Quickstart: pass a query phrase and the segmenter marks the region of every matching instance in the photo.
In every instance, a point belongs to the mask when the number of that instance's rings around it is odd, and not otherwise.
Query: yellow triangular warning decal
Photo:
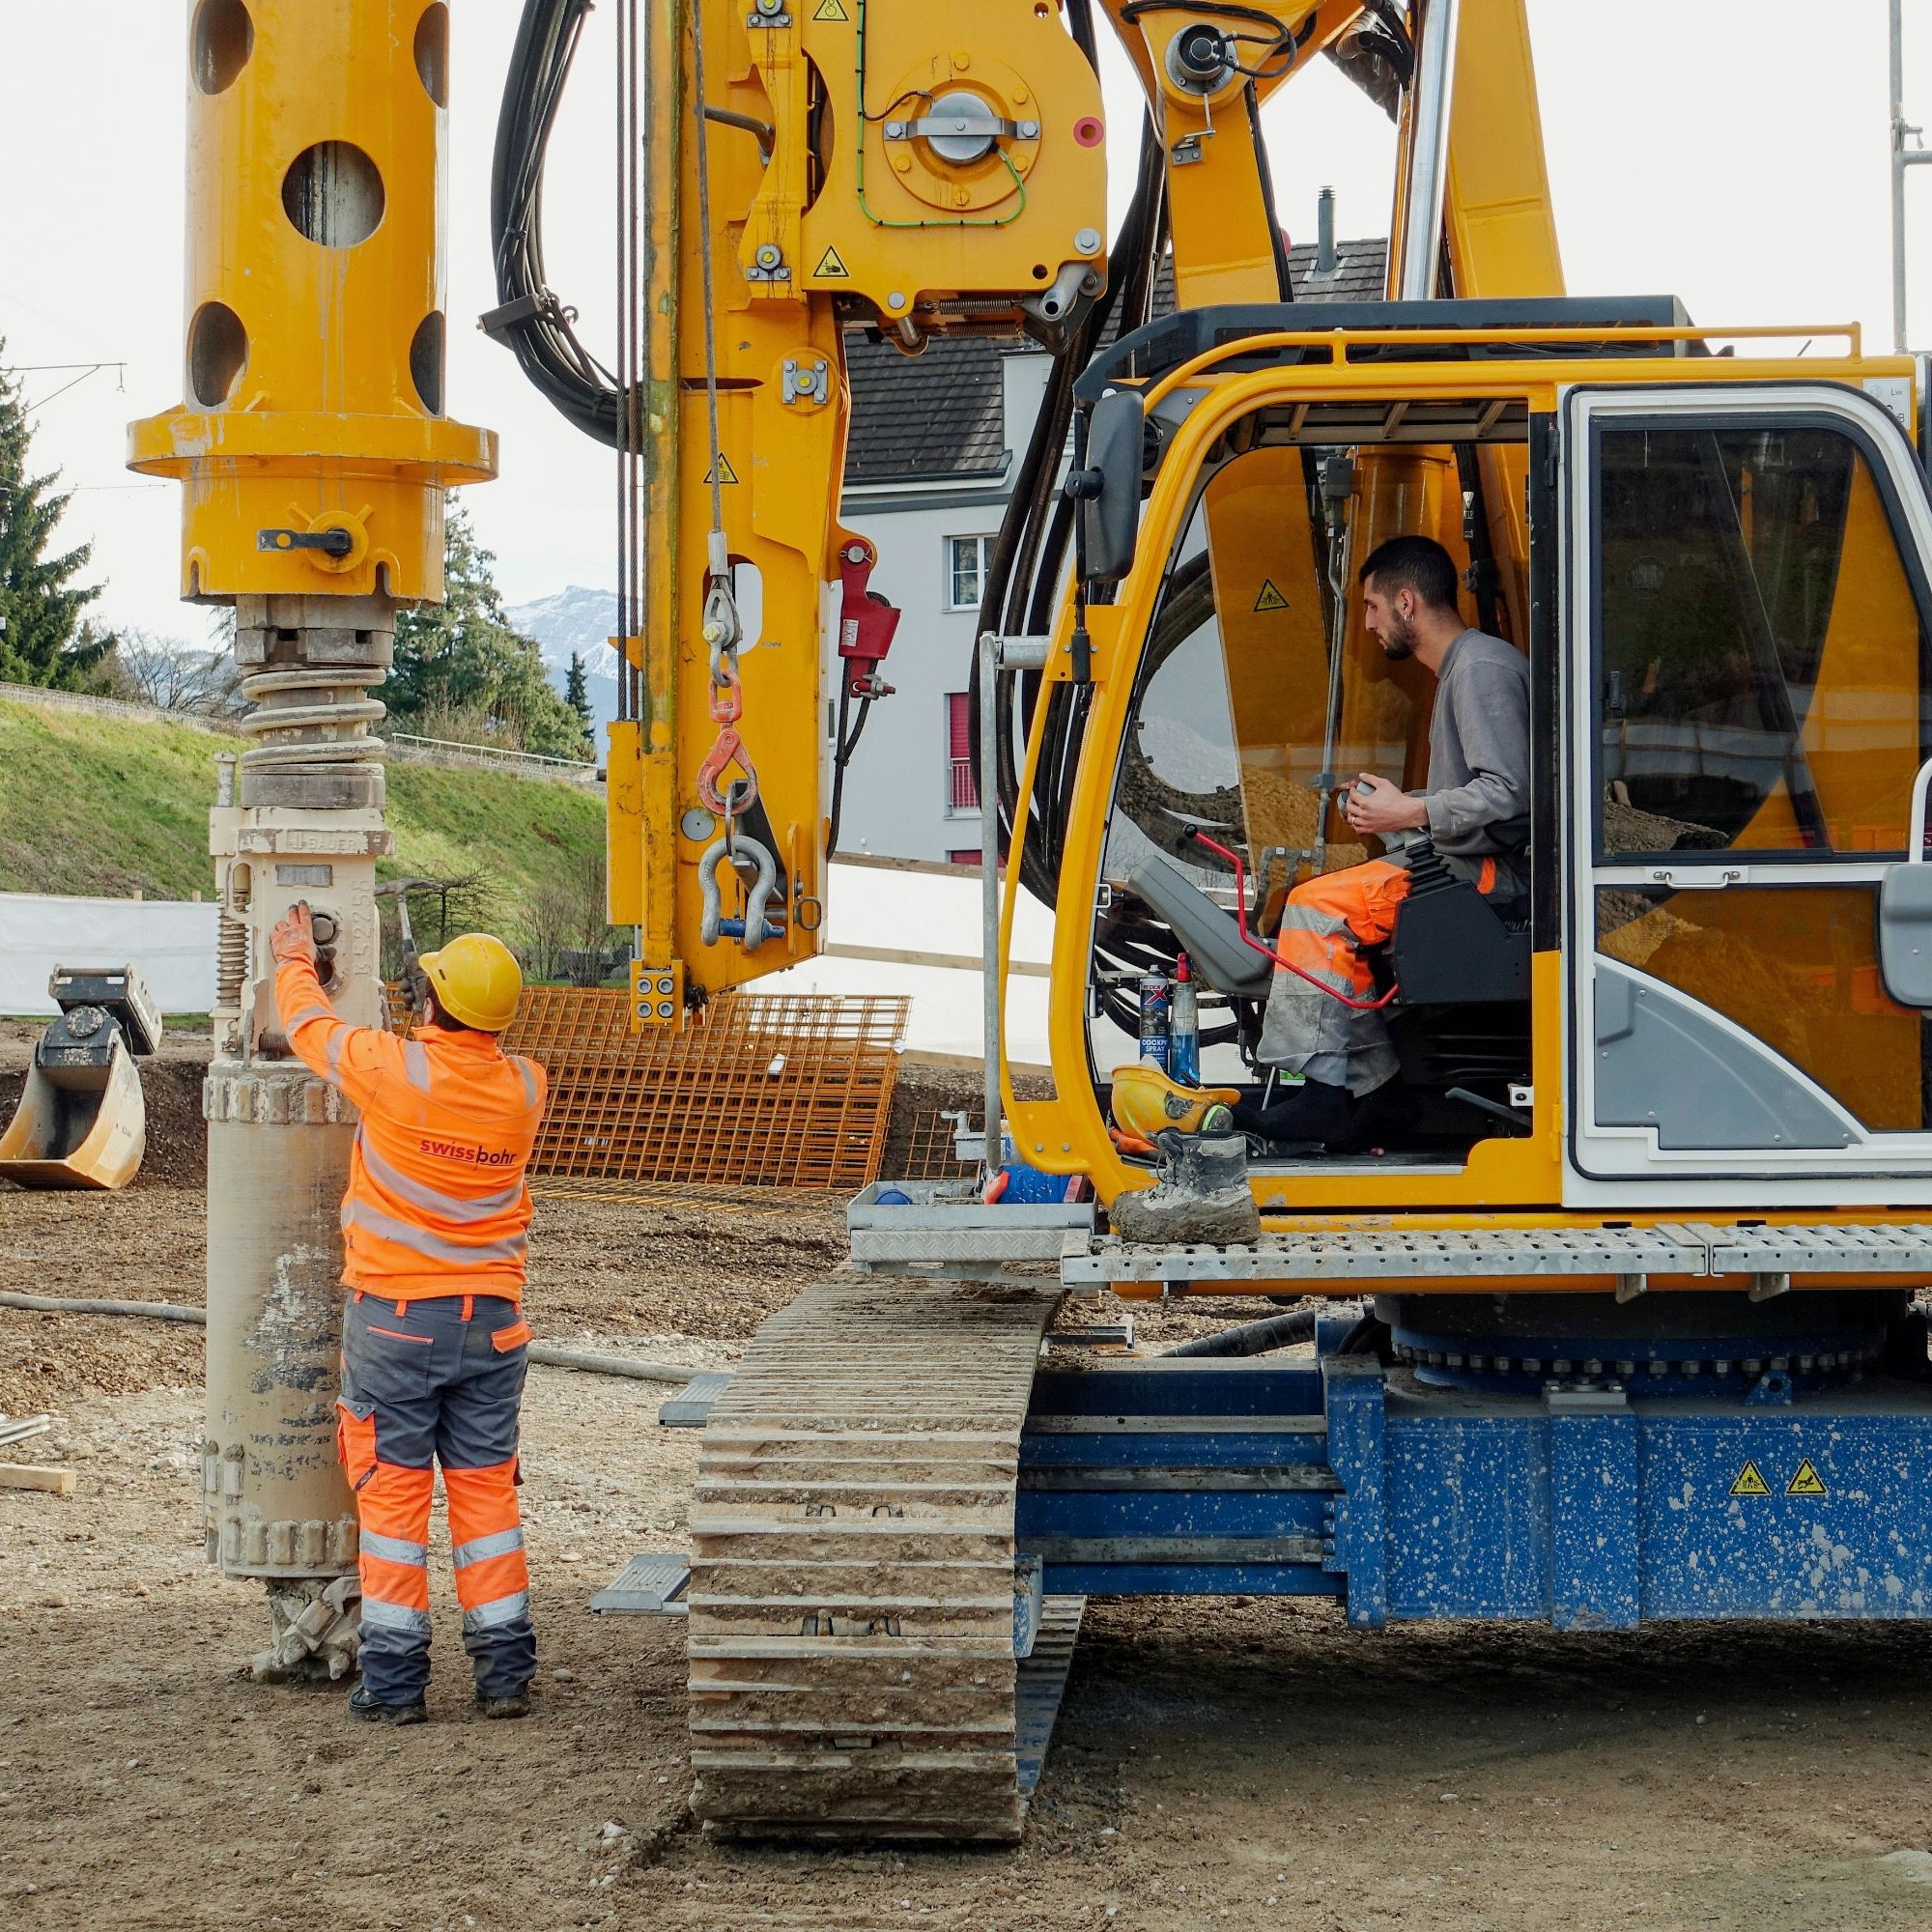
[[[1754,1461],[1747,1461],[1730,1488],[1729,1493],[1733,1496],[1765,1496],[1772,1493]]]
[[[1271,580],[1264,580],[1252,608],[1255,612],[1270,612],[1289,609],[1288,601]]]
[[[707,486],[715,482],[722,486],[738,484],[740,479],[725,454],[721,451],[716,459],[715,471],[708,469],[702,481]]]
[[[1785,1489],[1786,1495],[1806,1496],[1825,1496],[1830,1493],[1809,1458],[1803,1460]]]
[[[828,245],[813,271],[814,278],[850,278],[850,272],[835,247]]]
[[[826,22],[844,22],[850,18],[840,0],[820,0],[810,16],[813,21]]]

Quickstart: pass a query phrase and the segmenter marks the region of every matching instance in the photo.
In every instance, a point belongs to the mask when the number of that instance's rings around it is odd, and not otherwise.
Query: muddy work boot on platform
[[[528,1714],[530,1709],[529,1693],[526,1688],[504,1695],[486,1696],[479,1691],[476,1700],[479,1711],[486,1718],[496,1719],[521,1719]]]
[[[426,1720],[426,1708],[422,1698],[409,1703],[392,1704],[384,1702],[373,1695],[364,1685],[358,1684],[350,1693],[349,1708],[351,1716],[359,1721],[398,1725],[419,1723]]]
[[[1109,1212],[1114,1230],[1123,1240],[1139,1243],[1173,1242],[1224,1244],[1253,1242],[1261,1233],[1260,1217],[1248,1185],[1246,1141],[1239,1132],[1185,1134],[1170,1129],[1154,1138],[1160,1156],[1159,1179],[1154,1188],[1118,1195]]]

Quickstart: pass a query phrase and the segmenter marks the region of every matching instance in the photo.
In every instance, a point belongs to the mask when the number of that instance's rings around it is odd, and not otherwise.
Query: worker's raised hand
[[[317,955],[310,912],[306,902],[298,902],[273,928],[270,937],[270,951],[277,961],[285,963],[299,959],[314,965]]]
[[[1427,824],[1426,805],[1378,775],[1363,773],[1348,794],[1343,812],[1351,829],[1363,834],[1378,835],[1396,831],[1423,829]]]

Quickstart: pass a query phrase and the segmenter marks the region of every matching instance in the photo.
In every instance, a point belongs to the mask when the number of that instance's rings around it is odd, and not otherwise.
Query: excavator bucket
[[[137,1174],[145,1150],[145,1102],[134,1056],[155,1052],[163,1029],[132,967],[119,969],[55,970],[48,990],[63,1010],[37,1043],[19,1105],[0,1140],[0,1177],[25,1187],[53,1190],[114,1189],[127,1185]]]

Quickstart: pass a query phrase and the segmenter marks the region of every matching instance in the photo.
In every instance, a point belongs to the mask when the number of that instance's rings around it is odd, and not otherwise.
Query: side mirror
[[[1924,850],[1928,784],[1932,786],[1932,761],[1927,761],[1917,777],[1908,822],[1907,863],[1887,867],[1881,885],[1877,918],[1879,965],[1885,991],[1898,1005],[1916,1009],[1932,1009],[1932,864],[1925,863]]]
[[[1087,468],[1069,473],[1065,493],[1079,503],[1086,581],[1097,583],[1117,583],[1129,573],[1134,557],[1139,524],[1144,440],[1143,400],[1136,390],[1111,390],[1092,410],[1087,438]]]

